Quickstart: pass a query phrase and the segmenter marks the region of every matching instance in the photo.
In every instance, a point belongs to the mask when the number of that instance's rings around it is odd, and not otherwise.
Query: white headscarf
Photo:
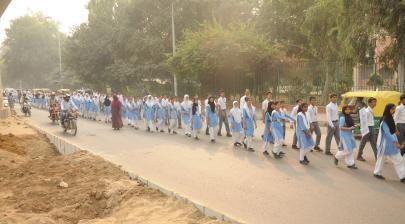
[[[151,108],[151,106],[152,108],[154,104],[153,100],[153,97],[150,95],[148,95],[146,101],[146,105]]]
[[[247,111],[249,117],[252,119],[254,114],[255,114],[255,108],[252,103],[252,113],[251,115],[250,110],[248,106],[247,101],[244,106],[244,109],[246,109],[246,113]]]
[[[233,107],[230,111],[230,113],[235,121],[238,123],[241,123],[242,121],[242,112],[240,108],[235,105],[239,102],[237,101],[233,101]]]
[[[184,99],[182,103],[181,102],[181,106],[185,109],[190,109],[192,105],[191,101],[189,99],[189,95],[185,94],[187,95],[184,95]]]

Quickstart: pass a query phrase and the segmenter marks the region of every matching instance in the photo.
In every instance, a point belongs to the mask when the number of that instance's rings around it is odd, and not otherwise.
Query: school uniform
[[[318,149],[319,149],[321,137],[321,132],[320,127],[318,121],[318,107],[316,106],[310,105],[308,106],[308,110],[307,112],[310,124],[316,136],[315,147],[313,148]]]
[[[337,160],[345,159],[345,163],[349,166],[353,166],[355,164],[353,155],[353,151],[356,147],[356,142],[353,133],[353,131],[341,130],[340,131],[340,140],[339,149],[335,156]],[[344,116],[341,116],[339,120],[338,128],[341,129],[342,127],[346,127],[346,120]]]
[[[198,133],[202,127],[202,122],[201,107],[202,106],[198,105],[194,114],[192,114],[191,123],[192,134],[194,138],[198,138]]]
[[[164,102],[162,102],[157,104],[157,108],[158,112],[157,110],[158,120],[157,118],[158,122],[157,125],[159,130],[161,131],[159,132],[164,132],[163,128],[164,128],[165,123],[166,119],[166,110],[163,105],[162,103]]]
[[[243,110],[243,120],[245,132],[245,138],[246,136],[244,143],[247,148],[253,151],[252,140],[254,133],[256,118],[255,107],[253,106],[250,108],[246,105]]]
[[[144,104],[144,117],[146,124],[147,128],[149,131],[154,132],[154,127],[153,123],[154,119],[154,110],[153,108],[154,104],[152,100],[150,99],[148,99]]]
[[[312,149],[314,148],[315,144],[313,140],[311,135],[309,136],[305,133],[310,132],[310,122],[308,118],[306,113],[300,112],[299,112],[297,116],[296,130],[297,140],[297,145],[300,149],[300,153],[299,160],[302,161],[308,161],[306,158],[306,154]]]
[[[138,129],[139,127],[139,123],[141,119],[141,111],[142,107],[141,109],[142,102],[140,101],[134,101],[133,104],[133,125],[135,129]]]
[[[295,106],[294,106],[290,115],[293,119],[294,117],[294,121],[289,122],[293,125],[293,126],[295,130],[294,131],[293,141],[292,145],[293,147],[297,147],[297,141],[296,128],[297,114],[299,106],[298,104]]]
[[[192,108],[191,101],[187,100],[189,101],[183,101],[180,106],[181,106],[181,112],[182,122],[185,128],[185,134],[187,135],[191,135],[191,113]]]
[[[208,119],[207,125],[209,128],[209,132],[210,138],[211,140],[215,140],[215,137],[217,133],[218,126],[219,120],[218,116],[215,109],[214,113],[211,109],[211,106],[208,104],[206,107],[205,113],[206,115],[207,121]]]
[[[360,129],[362,137],[357,158],[362,158],[364,148],[367,142],[368,141],[369,141],[373,151],[376,160],[377,158],[376,137],[375,133],[374,124],[374,119],[373,110],[371,107],[365,108],[367,107],[363,107],[363,108],[359,110],[360,124]]]
[[[274,143],[274,138],[271,132],[271,114],[270,116],[269,112],[266,112],[264,117],[265,125],[263,136],[264,143],[263,152],[265,152],[269,150],[271,142],[272,143]]]
[[[395,170],[398,176],[401,181],[405,178],[405,167],[404,160],[401,155],[399,149],[395,146],[399,142],[395,133],[392,134],[387,124],[383,121],[380,126],[377,142],[377,160],[375,165],[374,174],[381,176],[384,163],[386,158],[392,162]]]
[[[242,135],[243,137],[242,118],[242,110],[239,108],[234,106],[230,111],[230,120],[231,126],[230,131],[231,129],[234,144],[237,143],[241,144]]]
[[[283,128],[284,120],[287,120],[294,121],[295,119],[291,117],[276,110],[273,110],[271,117],[271,129],[274,140],[273,153],[274,154],[278,156],[279,156],[282,151],[282,147],[284,143],[285,138],[284,137],[284,130]]]
[[[176,134],[177,121],[178,115],[178,111],[176,107],[176,106],[171,103],[168,104],[168,109],[169,127],[169,134],[171,133]]]

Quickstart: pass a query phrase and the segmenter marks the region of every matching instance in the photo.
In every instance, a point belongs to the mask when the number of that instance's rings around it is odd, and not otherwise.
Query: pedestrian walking
[[[273,102],[269,102],[267,105],[267,107],[266,111],[264,115],[265,129],[264,127],[263,137],[264,143],[263,150],[263,154],[265,155],[269,155],[268,149],[269,151],[270,147],[270,143],[274,143],[274,138],[271,129],[271,115],[273,111]]]
[[[222,126],[224,123],[226,131],[226,136],[228,137],[232,137],[230,133],[230,130],[228,121],[227,104],[227,100],[225,96],[225,92],[222,90],[219,91],[220,96],[217,101],[218,101],[218,111],[219,123],[218,136],[222,136],[221,129],[222,131]]]
[[[312,95],[309,99],[309,103],[310,103],[308,107],[308,111],[307,113],[311,128],[310,127],[311,133],[315,133],[316,137],[315,143],[314,150],[322,152],[321,151],[323,150],[320,148],[321,134],[322,136],[318,120],[318,108],[316,105],[316,98],[313,96]]]
[[[340,141],[340,137],[338,123],[339,116],[338,115],[337,95],[333,93],[329,95],[330,103],[326,106],[326,110],[327,124],[328,124],[327,129],[327,134],[325,144],[325,154],[328,155],[333,155],[331,152],[331,145],[332,139],[334,136],[337,145],[339,145]]]
[[[234,146],[236,146],[237,147],[242,145],[241,142],[242,137],[243,133],[242,122],[242,111],[239,107],[238,101],[234,101],[233,103],[233,107],[230,111],[230,115],[231,127],[232,134]]]
[[[192,134],[195,140],[199,140],[199,139],[198,135],[202,127],[202,119],[201,110],[201,106],[199,103],[198,95],[193,98],[192,106],[192,110],[191,114],[192,114],[191,120],[191,124]]]
[[[375,159],[377,159],[376,137],[374,126],[374,117],[373,110],[376,105],[377,101],[376,98],[372,97],[368,99],[368,106],[367,108],[363,102],[362,108],[359,110],[360,124],[360,129],[362,137],[362,139],[359,147],[359,151],[357,156],[357,160],[362,161],[366,161],[363,157],[363,151],[366,144],[369,141],[373,151]]]
[[[249,151],[254,152],[253,146],[252,143],[252,139],[254,134],[254,130],[257,129],[256,117],[256,113],[255,108],[252,103],[252,99],[249,97],[245,97],[246,103],[244,108],[243,109],[243,126],[245,131],[245,135],[244,146]]]
[[[184,124],[185,130],[185,135],[189,137],[191,137],[191,124],[192,102],[190,102],[189,97],[189,95],[185,94],[187,95],[184,95],[183,101],[181,104],[181,111],[182,123]]]
[[[300,149],[299,162],[304,165],[308,165],[310,162],[307,157],[307,153],[314,148],[315,144],[315,143],[312,138],[310,123],[307,112],[308,110],[308,106],[306,103],[302,103],[299,107],[297,117],[296,129],[297,141],[297,145]]]
[[[401,146],[401,155],[404,156],[405,154],[405,94],[402,94],[400,97],[400,105],[396,108],[396,112],[394,116],[394,118],[396,125],[397,129],[399,133],[398,139]]]
[[[290,122],[290,127],[293,128],[294,128],[294,133],[292,147],[294,149],[299,149],[297,145],[296,125],[296,121],[299,107],[302,105],[303,101],[303,99],[297,99],[296,101],[296,105],[294,106],[290,115],[290,117],[295,118],[293,119],[295,120]]]
[[[387,157],[393,164],[395,170],[401,182],[405,184],[405,167],[404,160],[400,153],[401,144],[399,142],[397,136],[397,128],[394,121],[393,114],[395,113],[396,109],[394,104],[387,104],[384,110],[383,116],[380,122],[380,127],[377,142],[377,150],[378,148],[377,160],[374,171],[374,176],[379,179],[385,179],[382,175],[382,171],[385,160]]]
[[[111,104],[112,122],[112,126],[114,130],[118,130],[122,128],[123,126],[123,124],[121,116],[122,105],[117,96],[118,95],[114,95],[113,98],[112,104]]]

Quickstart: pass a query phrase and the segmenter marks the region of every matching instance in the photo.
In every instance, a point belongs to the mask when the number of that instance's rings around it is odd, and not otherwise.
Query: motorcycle
[[[52,123],[54,123],[58,122],[60,118],[59,117],[59,109],[57,105],[56,105],[52,107],[51,107],[50,111],[50,115],[49,118],[51,119]]]
[[[26,116],[31,116],[31,107],[28,102],[24,102],[22,107],[21,109],[22,113]]]
[[[64,130],[65,133],[70,132],[74,135],[72,136],[76,136],[77,132],[77,113],[76,113],[73,111],[68,111],[65,116],[63,122],[62,126]]]

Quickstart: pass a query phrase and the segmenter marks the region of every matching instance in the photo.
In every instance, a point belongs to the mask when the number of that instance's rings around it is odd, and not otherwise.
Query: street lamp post
[[[60,84],[63,89],[62,82],[63,79],[62,74],[62,61],[61,48],[60,33],[61,32],[57,31],[58,45],[59,62],[59,72]]]
[[[173,56],[174,56],[176,52],[175,37],[175,31],[174,14],[174,4],[173,2],[171,6],[172,10],[172,42]],[[178,95],[177,82],[177,77],[175,73],[173,74],[174,86],[174,95],[176,96]]]

